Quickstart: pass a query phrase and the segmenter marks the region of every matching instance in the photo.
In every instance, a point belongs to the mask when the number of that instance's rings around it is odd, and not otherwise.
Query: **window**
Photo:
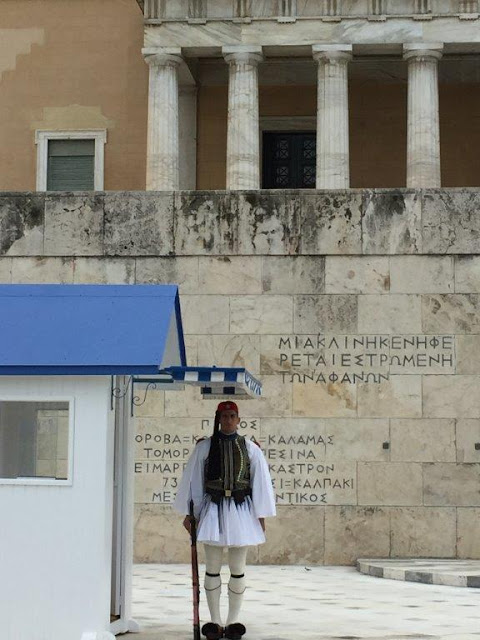
[[[263,188],[270,189],[284,189],[315,188],[316,182],[316,132],[265,132],[263,140]]]
[[[94,140],[48,140],[47,190],[51,191],[82,190],[94,190]]]
[[[104,145],[106,141],[106,130],[96,130],[94,131],[36,131],[37,157],[37,190],[66,191],[93,190],[102,190],[104,186]]]
[[[0,400],[0,476],[1,480],[26,481],[34,479],[41,479],[55,482],[68,480],[69,476],[72,421],[71,403],[67,401],[36,401]]]

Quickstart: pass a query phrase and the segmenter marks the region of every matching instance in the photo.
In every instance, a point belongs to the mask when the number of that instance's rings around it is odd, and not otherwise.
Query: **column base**
[[[110,628],[110,632],[115,635],[127,633],[127,632],[134,633],[139,633],[141,630],[139,623],[134,619],[120,619],[111,623]]]

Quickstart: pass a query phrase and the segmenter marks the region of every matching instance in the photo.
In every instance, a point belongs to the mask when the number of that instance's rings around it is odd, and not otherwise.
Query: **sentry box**
[[[131,417],[139,388],[178,389],[187,384],[197,384],[207,397],[260,396],[261,384],[242,368],[187,367],[178,290],[174,285],[1,285],[0,290],[0,505],[2,516],[0,554],[0,617],[3,637],[12,640],[110,640],[115,634],[140,630],[131,615],[131,582],[133,547],[134,426]]]

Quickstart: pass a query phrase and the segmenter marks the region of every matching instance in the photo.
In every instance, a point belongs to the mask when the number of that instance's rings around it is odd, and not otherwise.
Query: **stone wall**
[[[179,283],[189,364],[245,365],[263,380],[264,399],[241,402],[242,432],[260,442],[271,466],[279,506],[277,519],[267,523],[269,541],[252,553],[251,562],[351,564],[359,556],[479,557],[480,472],[480,250],[480,190],[375,190],[229,193],[219,192],[56,194],[0,194],[0,282]],[[197,436],[210,433],[215,401],[202,401],[197,390],[150,393],[136,412],[136,558],[140,561],[188,561],[189,548],[178,517],[170,511],[176,483]]]

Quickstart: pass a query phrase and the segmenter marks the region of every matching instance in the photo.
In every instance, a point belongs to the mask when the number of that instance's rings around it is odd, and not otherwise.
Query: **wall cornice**
[[[361,18],[371,21],[383,21],[393,18],[405,18],[421,21],[428,21],[447,16],[454,16],[459,19],[474,20],[478,18],[479,4],[477,0],[396,0],[392,2],[388,0],[357,0],[353,2],[346,2],[342,0],[315,0],[307,2],[296,2],[296,0],[283,0],[279,3],[268,0],[216,0],[212,2],[205,0],[177,0],[173,2],[166,0],[139,0],[139,4],[144,5],[144,16],[147,21],[166,20],[180,20],[205,23],[207,21],[233,21],[237,23],[247,23],[253,20],[268,19],[284,24],[292,23],[298,20],[312,20],[319,19],[330,22]]]
[[[224,46],[251,45],[264,47],[264,52],[267,57],[305,55],[306,50],[314,44],[327,44],[332,43],[353,45],[355,54],[358,47],[362,54],[382,55],[396,52],[396,48],[406,43],[429,42],[443,42],[446,46],[446,53],[476,53],[480,52],[479,20],[461,20],[453,16],[444,16],[428,21],[422,21],[401,17],[393,17],[383,22],[370,21],[365,18],[347,18],[335,22],[315,18],[280,24],[274,19],[257,19],[245,22],[205,20],[201,23],[176,20],[145,24],[144,47],[181,47],[183,54],[189,57],[219,57]]]

